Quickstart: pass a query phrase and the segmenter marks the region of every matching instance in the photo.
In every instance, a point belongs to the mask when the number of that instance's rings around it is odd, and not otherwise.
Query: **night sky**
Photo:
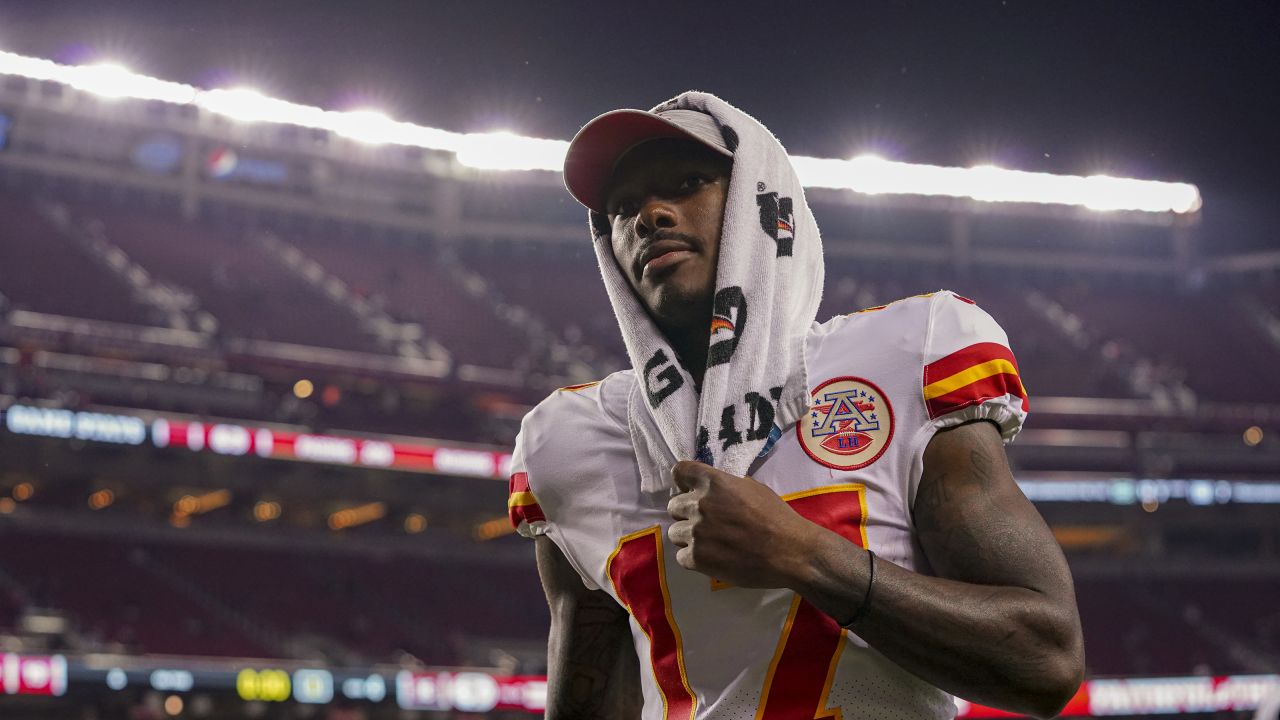
[[[1205,195],[1203,242],[1209,252],[1280,247],[1280,207],[1274,175],[1280,164],[1280,2],[1043,2],[998,1],[841,3],[587,2],[228,0],[189,2],[146,0],[0,0],[0,49],[79,63],[112,58],[146,74],[208,86],[248,84],[284,98],[334,108],[378,107],[397,118],[458,131],[507,129],[524,134],[567,139],[587,118],[617,107],[647,107],[688,88],[715,92],[762,120],[795,153],[840,158],[870,151],[904,161],[966,165],[990,162],[1017,169],[1192,181]]]

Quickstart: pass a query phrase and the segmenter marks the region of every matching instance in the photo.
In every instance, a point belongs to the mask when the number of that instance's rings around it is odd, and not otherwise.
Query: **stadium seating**
[[[613,312],[601,280],[596,260],[588,240],[584,237],[581,243],[549,247],[465,248],[461,255],[472,270],[489,278],[496,291],[509,303],[525,307],[536,315],[566,343],[594,348],[604,356],[616,360],[624,356],[625,351]]]
[[[24,588],[38,606],[63,610],[74,618],[81,636],[109,647],[121,646],[128,650],[156,653],[253,657],[268,656],[272,653],[246,630],[214,614],[164,580],[163,574],[148,570],[148,551],[140,546],[91,538],[7,532],[3,533],[0,567]]]
[[[224,335],[358,351],[379,352],[377,345],[359,329],[355,317],[289,272],[252,239],[252,233],[243,229],[218,227],[206,222],[186,222],[164,211],[143,211],[98,206],[74,208],[81,223],[99,219],[104,225],[106,237],[160,279],[183,286],[196,294],[204,308],[217,318]]]
[[[1270,377],[1270,370],[1280,356],[1275,346],[1266,342],[1238,305],[1235,293],[1227,289],[1204,291],[1184,291],[1177,287],[1134,284],[1122,288],[1083,281],[1057,288],[1055,294],[1063,304],[1081,314],[1097,331],[1153,361],[1151,371],[1159,379],[1184,381],[1203,399],[1244,402],[1280,402],[1280,387]]]
[[[1265,375],[1280,353],[1259,328],[1257,315],[1277,306],[1277,282],[1188,290],[1169,281],[1118,284],[1067,276],[1012,283],[1002,274],[959,275],[947,270],[878,272],[839,256],[830,260],[820,319],[947,286],[973,298],[1006,328],[1033,396],[1145,397],[1164,392],[1200,400],[1278,402],[1280,391]],[[425,337],[439,342],[460,363],[529,373],[553,369],[552,347],[571,348],[572,358],[600,376],[627,363],[590,246],[572,243],[531,246],[487,240],[452,249],[425,240],[290,228],[277,231],[278,236],[343,284],[353,298],[363,298],[399,321],[419,323]],[[376,353],[395,353],[395,348],[362,327],[354,309],[302,277],[240,224],[225,220],[183,221],[172,210],[72,202],[70,216],[73,227],[100,222],[104,237],[157,279],[194,292],[200,306],[216,317],[222,335]],[[144,324],[156,322],[157,314],[131,297],[128,288],[55,227],[30,197],[0,195],[0,207],[9,219],[0,248],[0,291],[12,306],[72,316]],[[1231,372],[1221,369],[1226,357],[1233,359]]]
[[[29,198],[0,193],[0,282],[0,296],[6,297],[13,308],[74,317],[127,323],[150,324],[146,314],[132,299],[127,287],[109,274],[69,239],[64,231],[54,226]]]
[[[886,278],[869,273],[846,261],[835,260],[829,263],[823,301],[818,316],[820,320],[939,289],[950,289],[972,299],[995,319],[1007,332],[1023,377],[1032,395],[1112,397],[1132,397],[1134,391],[1124,382],[1121,370],[1108,366],[1095,347],[1075,342],[1033,301],[1034,287],[1010,285],[998,276],[978,276],[965,279],[938,272],[922,272],[917,276]]]
[[[1280,582],[1275,579],[1220,579],[1138,580],[1117,578],[1076,580],[1076,593],[1084,631],[1088,669],[1095,675],[1142,674],[1216,674],[1259,671],[1264,668],[1245,662],[1254,657],[1273,662],[1277,656],[1276,635],[1278,613],[1274,599],[1280,596]]]
[[[527,340],[509,318],[503,318],[485,297],[466,292],[458,277],[444,266],[438,253],[426,245],[411,246],[381,238],[338,238],[317,234],[295,233],[284,235],[327,270],[344,280],[355,293],[382,306],[397,319],[419,323],[427,336],[441,342],[458,362],[498,368],[517,367],[522,359],[527,359]]]
[[[458,663],[458,645],[463,637],[508,637],[528,641],[546,637],[547,611],[532,564],[516,568],[427,560],[422,558],[355,555],[336,547],[332,551],[151,542],[27,533],[9,529],[0,530],[0,570],[14,579],[37,605],[68,612],[84,642],[115,645],[146,653],[263,657],[318,657],[337,662],[393,661],[404,651],[430,664]],[[0,595],[0,628],[11,627],[21,608],[6,609],[5,597],[19,605],[21,599]]]
[[[545,635],[548,618],[533,568],[433,561],[418,558],[353,554],[335,546],[333,551],[147,542],[26,533],[8,529],[1,534],[0,570],[16,580],[38,606],[62,609],[72,617],[81,635],[151,653],[182,653],[256,657],[321,656],[334,662],[388,661],[405,651],[428,663],[457,663],[464,637],[495,637],[534,642]],[[1248,654],[1276,656],[1280,616],[1273,601],[1280,593],[1276,579],[1231,579],[1218,581],[1087,579],[1076,582],[1091,674],[1181,674],[1249,672]],[[0,627],[11,626],[19,613],[20,599],[8,594],[10,609],[0,613]]]

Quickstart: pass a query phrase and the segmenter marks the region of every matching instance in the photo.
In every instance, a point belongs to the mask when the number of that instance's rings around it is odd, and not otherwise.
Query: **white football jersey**
[[[546,535],[558,546],[589,588],[605,590],[629,611],[636,650],[641,660],[645,720],[813,720],[817,718],[893,720],[952,717],[956,711],[951,697],[900,668],[790,590],[733,588],[677,564],[667,534],[669,493],[644,494],[627,423],[627,401],[637,383],[634,372],[626,369],[599,382],[557,390],[524,418],[513,458],[509,514],[522,536]],[[806,340],[805,358],[812,391],[811,411],[794,426],[785,428],[769,453],[755,462],[749,475],[773,489],[803,515],[906,569],[931,573],[914,534],[912,509],[926,445],[938,429],[980,417],[997,423],[1006,442],[1018,433],[1029,406],[1005,333],[991,317],[962,296],[943,291],[815,323]]]

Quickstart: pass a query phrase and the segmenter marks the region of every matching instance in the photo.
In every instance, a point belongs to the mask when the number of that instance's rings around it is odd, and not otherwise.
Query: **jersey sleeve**
[[[930,309],[929,327],[926,341],[922,387],[929,420],[935,428],[941,429],[977,419],[990,420],[998,426],[1005,443],[1010,442],[1020,431],[1029,411],[1028,397],[1006,334],[994,319],[970,300],[950,292],[942,292],[935,297]]]
[[[547,533],[548,527],[547,519],[531,487],[528,470],[524,457],[523,440],[524,430],[517,437],[511,463],[511,473],[509,481],[508,510],[509,518],[517,533],[526,538],[533,538]]]
[[[518,534],[529,539],[545,536],[557,546],[589,590],[600,589],[580,562],[578,550],[586,540],[581,530],[581,520],[575,516],[580,512],[566,491],[578,485],[573,469],[577,466],[574,456],[582,450],[573,442],[566,442],[584,421],[579,417],[580,409],[565,402],[564,391],[557,391],[527,414],[523,420],[512,454],[508,499],[508,518]]]

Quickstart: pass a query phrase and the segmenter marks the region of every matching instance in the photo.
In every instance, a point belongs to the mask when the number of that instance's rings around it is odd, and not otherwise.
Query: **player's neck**
[[[664,333],[678,357],[681,364],[693,378],[695,385],[700,390],[706,367],[710,334],[705,324],[697,328],[675,329],[664,329]]]

